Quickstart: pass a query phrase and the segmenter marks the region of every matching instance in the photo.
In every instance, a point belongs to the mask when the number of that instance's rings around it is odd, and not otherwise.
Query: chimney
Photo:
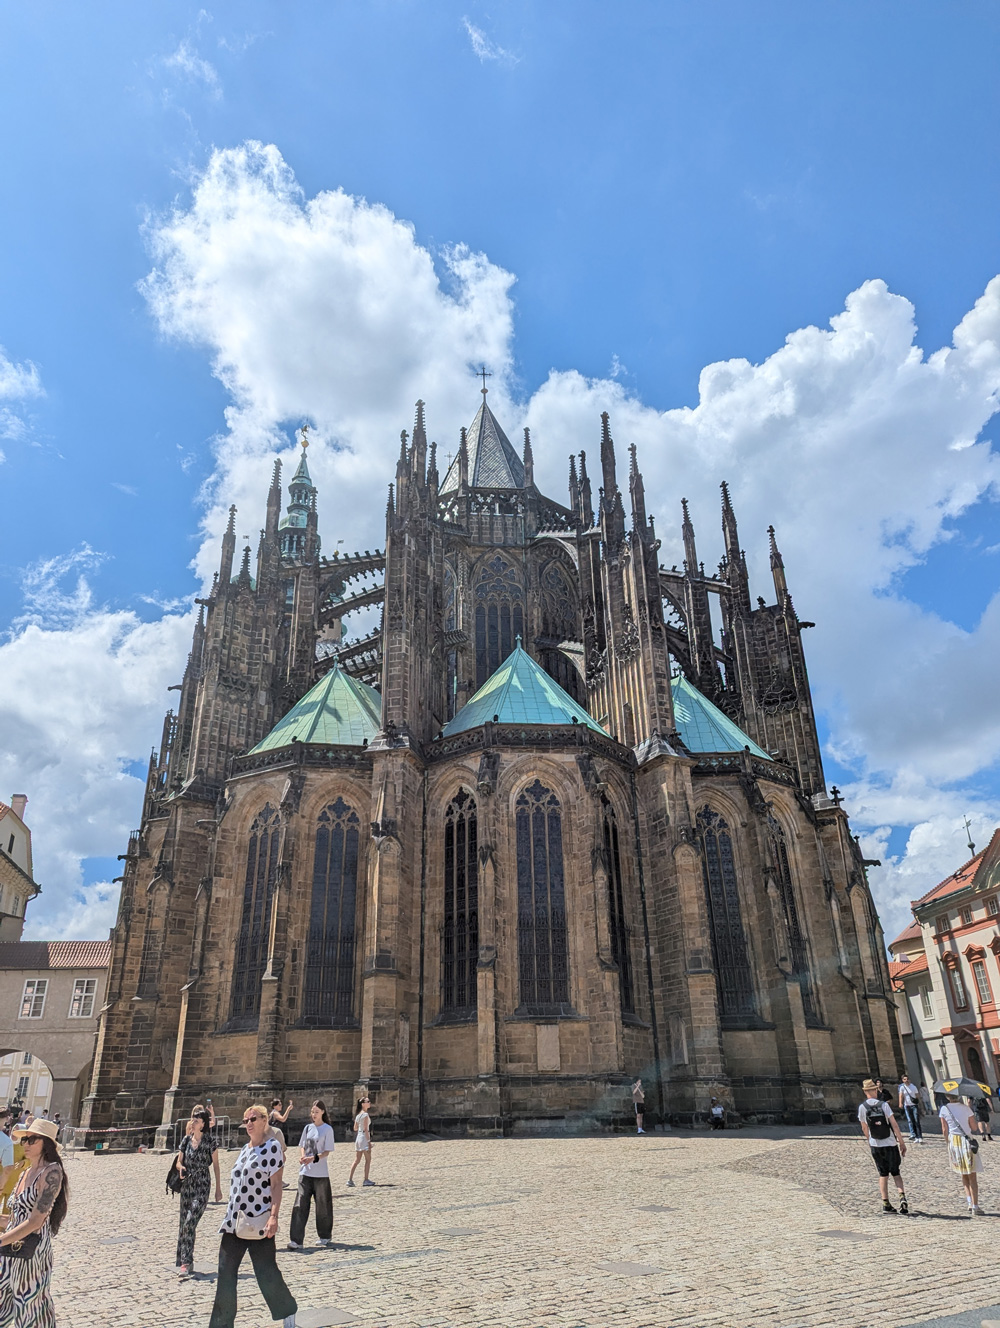
[[[24,813],[28,799],[26,794],[13,794],[11,798],[11,807],[15,815],[24,822]]]

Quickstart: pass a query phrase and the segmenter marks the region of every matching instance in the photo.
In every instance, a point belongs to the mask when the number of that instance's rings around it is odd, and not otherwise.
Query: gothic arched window
[[[445,815],[444,860],[444,899],[442,941],[442,1009],[454,1013],[474,1014],[477,1007],[478,913],[478,843],[476,802],[466,790],[461,790],[447,808]]]
[[[740,1018],[755,1014],[754,992],[749,954],[742,917],[731,834],[726,821],[706,805],[698,815],[697,825],[701,841],[703,871],[709,914],[720,1011],[723,1018]]]
[[[618,828],[614,809],[605,800],[603,822],[604,844],[607,863],[609,899],[609,924],[612,956],[618,967],[621,1008],[623,1013],[635,1013],[630,943],[630,932],[626,920]]]
[[[253,821],[250,831],[240,924],[236,942],[231,1005],[231,1019],[251,1022],[259,1015],[261,979],[266,965],[272,903],[277,876],[277,865],[279,846],[279,813],[267,803]]]
[[[498,553],[488,562],[477,580],[475,594],[476,688],[481,687],[513,650],[517,636],[523,636],[523,591],[518,572]]]
[[[317,824],[311,902],[306,948],[302,1011],[303,1023],[319,1027],[348,1022],[353,1016],[356,909],[361,818],[339,797],[320,813]]]
[[[579,669],[557,648],[560,642],[581,640],[578,599],[571,571],[558,560],[552,559],[543,566],[539,579],[538,623],[540,640],[539,661],[547,673],[579,703],[586,704],[586,698]]]
[[[516,802],[516,850],[517,862],[520,1007],[527,1014],[561,1013],[568,1000],[567,936],[560,804],[554,794],[537,780],[522,792]]]
[[[788,932],[792,969],[800,987],[805,1018],[809,1021],[816,1021],[818,1017],[805,939],[800,923],[784,831],[776,818],[768,814],[768,827],[772,861],[783,912]]]

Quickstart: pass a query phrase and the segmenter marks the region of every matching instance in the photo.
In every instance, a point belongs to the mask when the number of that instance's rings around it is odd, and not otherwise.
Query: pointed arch
[[[524,1013],[541,1015],[566,1012],[569,1003],[566,917],[561,808],[555,794],[537,779],[516,798],[515,812],[518,901],[518,918],[520,1010]]]
[[[442,1010],[453,1016],[474,1016],[477,1006],[478,918],[478,816],[475,798],[462,788],[447,806],[444,821],[444,891],[441,958],[442,966]]]
[[[474,587],[475,627],[476,688],[481,687],[513,650],[517,635],[524,635],[523,581],[519,572],[503,555],[496,553],[479,568]]]
[[[703,875],[709,915],[720,1012],[723,1019],[742,1019],[757,1014],[752,970],[743,919],[731,832],[728,822],[707,804],[697,815],[697,827],[701,842]]]
[[[358,814],[341,796],[321,811],[317,819],[312,888],[303,985],[302,1022],[307,1025],[325,1027],[353,1022],[354,1013],[354,986],[358,870],[361,822]]]
[[[276,881],[280,838],[280,819],[277,810],[268,803],[258,813],[250,828],[240,922],[236,940],[230,1014],[231,1020],[252,1022],[258,1017],[260,1005],[260,983],[265,968],[271,912]]]
[[[818,1022],[818,1014],[805,936],[801,925],[792,876],[785,832],[772,810],[768,812],[767,822],[772,865],[788,932],[792,970],[800,988],[804,1014],[807,1021]]]
[[[631,933],[626,921],[626,915],[618,825],[614,808],[602,794],[604,850],[606,854],[609,898],[609,928],[612,957],[618,968],[620,1000],[622,1013],[635,1014],[634,989],[631,955]]]

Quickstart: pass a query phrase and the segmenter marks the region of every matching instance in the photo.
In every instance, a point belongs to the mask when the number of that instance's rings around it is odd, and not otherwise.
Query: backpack
[[[866,1102],[865,1106],[867,1123],[870,1137],[881,1142],[888,1139],[893,1135],[890,1123],[884,1112],[883,1105],[880,1101],[877,1106],[872,1106]]]

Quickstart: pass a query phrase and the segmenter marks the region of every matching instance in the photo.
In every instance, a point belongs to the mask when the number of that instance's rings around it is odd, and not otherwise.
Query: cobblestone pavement
[[[359,1328],[710,1328],[896,1328],[1000,1301],[996,1251],[1000,1228],[1000,1145],[985,1144],[981,1203],[989,1216],[970,1220],[940,1137],[909,1151],[903,1170],[915,1216],[882,1217],[868,1146],[849,1129],[779,1129],[570,1138],[381,1142],[373,1154],[374,1188],[344,1188],[353,1149],[339,1142],[330,1166],[334,1189],[334,1248],[278,1254],[306,1326],[353,1322]],[[136,1328],[209,1324],[222,1207],[209,1207],[198,1231],[195,1280],[179,1284],[173,1271],[178,1203],[163,1192],[168,1160],[161,1155],[68,1155],[72,1215],[57,1240],[54,1282],[59,1328]],[[245,1260],[237,1328],[264,1328],[270,1318]],[[278,1248],[286,1242],[293,1188],[283,1202]],[[222,1154],[224,1183],[237,1154]],[[296,1182],[292,1149],[285,1177]]]

